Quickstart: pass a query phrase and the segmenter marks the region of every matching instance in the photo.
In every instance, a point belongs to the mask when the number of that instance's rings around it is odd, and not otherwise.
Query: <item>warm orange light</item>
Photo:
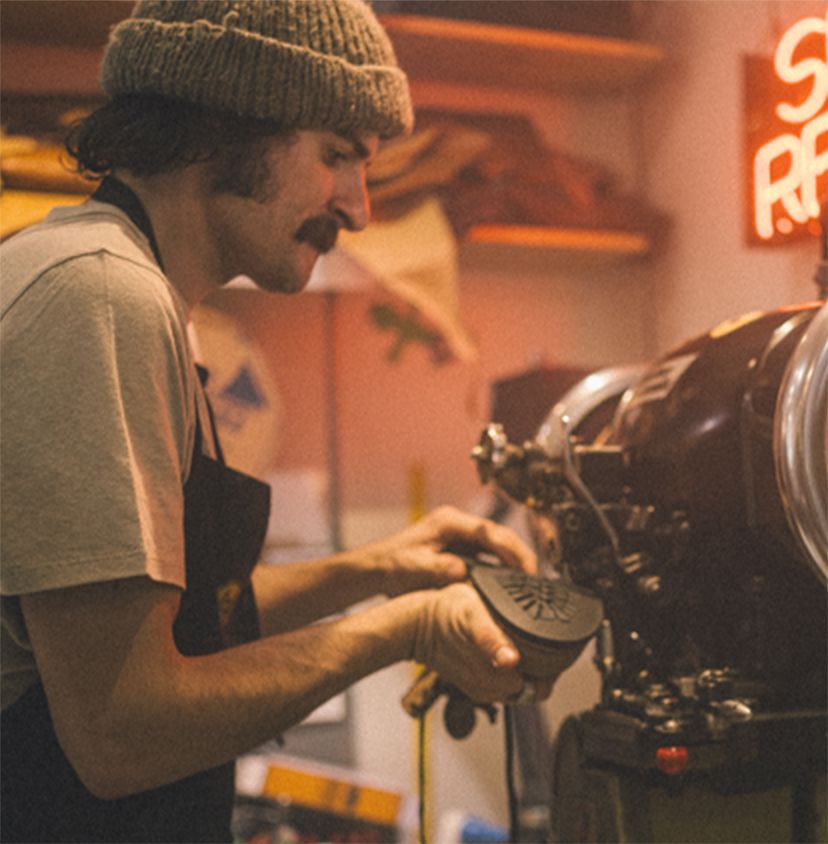
[[[764,240],[770,240],[777,231],[792,230],[794,224],[802,225],[820,217],[818,178],[828,171],[828,112],[825,105],[828,100],[828,12],[825,17],[807,17],[792,25],[781,37],[774,57],[774,70],[781,81],[789,85],[810,84],[810,91],[801,103],[780,102],[775,107],[774,114],[797,131],[783,132],[763,144],[753,158],[754,207],[754,224],[756,233]],[[818,36],[824,44],[818,57],[795,55],[804,39]],[[780,202],[788,217],[781,217],[774,224],[774,207]]]

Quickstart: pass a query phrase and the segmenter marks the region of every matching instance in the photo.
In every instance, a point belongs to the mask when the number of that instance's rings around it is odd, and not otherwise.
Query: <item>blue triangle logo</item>
[[[221,397],[242,404],[257,408],[261,408],[267,404],[265,398],[257,387],[254,379],[246,366],[242,366],[235,378],[221,391]]]

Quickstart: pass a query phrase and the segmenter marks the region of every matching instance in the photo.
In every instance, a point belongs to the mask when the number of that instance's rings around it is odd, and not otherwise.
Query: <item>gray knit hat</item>
[[[109,96],[134,93],[157,94],[244,116],[275,120],[288,129],[326,129],[344,133],[367,132],[389,137],[411,130],[413,115],[406,75],[399,69],[391,43],[365,0],[140,0],[129,17],[113,28],[103,61],[100,81]]]

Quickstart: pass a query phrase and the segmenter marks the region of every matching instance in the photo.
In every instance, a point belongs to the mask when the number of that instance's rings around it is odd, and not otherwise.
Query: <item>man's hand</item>
[[[475,702],[484,703],[517,699],[525,689],[525,679],[520,672],[520,655],[511,639],[496,623],[473,588],[467,584],[454,584],[443,589],[419,593],[424,602],[415,633],[413,658],[438,673],[441,679],[454,685]],[[533,700],[545,699],[551,691],[551,681],[534,681]]]
[[[495,522],[448,507],[440,507],[404,531],[390,537],[318,560],[288,564],[257,566],[253,578],[262,631],[266,634],[275,634],[297,629],[318,620],[340,612],[366,599],[381,595],[395,597],[419,590],[440,588],[467,579],[466,563],[457,553],[489,552],[506,565],[531,573],[537,570],[536,555],[512,530]]]
[[[495,555],[506,565],[534,574],[537,570],[536,556],[524,542],[509,528],[486,519],[446,506],[435,510],[407,529],[389,538],[370,545],[361,550],[376,560],[377,568],[383,573],[382,592],[390,597],[418,589],[437,588],[464,580],[467,574],[465,563],[461,557],[447,549],[455,548],[470,552],[488,552]]]

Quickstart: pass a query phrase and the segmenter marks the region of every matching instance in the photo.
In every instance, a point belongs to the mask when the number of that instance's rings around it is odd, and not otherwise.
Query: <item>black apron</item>
[[[151,791],[112,801],[98,800],[83,786],[57,742],[43,687],[39,682],[3,713],[0,728],[0,842],[229,842],[234,790],[234,766],[233,762]],[[217,461],[202,454],[202,430],[199,422],[190,474],[184,488],[185,514],[186,587],[174,626],[175,643],[184,655],[203,655],[259,638],[258,618],[250,578],[264,540],[269,512],[270,490],[266,484],[225,466],[219,447]],[[107,178],[93,197],[120,207],[147,236],[160,265],[160,258],[148,217],[138,199],[125,184]]]

